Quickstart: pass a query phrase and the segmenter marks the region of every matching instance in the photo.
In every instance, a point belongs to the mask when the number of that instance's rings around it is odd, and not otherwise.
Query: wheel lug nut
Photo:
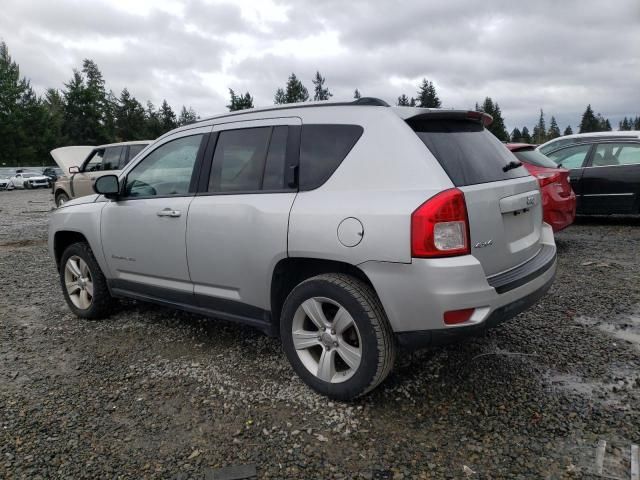
[[[335,348],[336,347],[338,346],[338,342],[334,342],[333,344]]]
[[[326,331],[326,327],[322,327],[322,331]]]
[[[334,334],[336,333],[334,329],[332,329],[331,332],[332,335],[336,335]]]

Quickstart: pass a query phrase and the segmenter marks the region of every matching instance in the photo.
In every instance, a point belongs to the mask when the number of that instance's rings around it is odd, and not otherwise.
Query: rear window
[[[528,176],[528,171],[522,166],[504,171],[504,167],[516,160],[511,153],[495,136],[485,129],[480,123],[460,120],[427,120],[409,121],[408,123],[435,157],[456,186],[462,186],[493,182]]]
[[[535,150],[531,149],[532,150],[522,150],[511,152],[521,161],[535,166],[549,168],[558,168],[557,164],[547,157],[541,153]]]
[[[359,139],[363,132],[363,128],[359,125],[309,124],[302,127],[300,154],[300,161],[299,184],[300,190],[312,190],[324,184],[338,167]]]

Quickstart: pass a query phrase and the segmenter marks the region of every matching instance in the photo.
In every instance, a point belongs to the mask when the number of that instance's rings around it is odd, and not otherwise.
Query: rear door
[[[296,195],[295,183],[290,182],[289,173],[297,162],[301,121],[297,118],[281,118],[222,124],[214,127],[211,144],[216,146],[206,155],[213,160],[202,171],[198,194],[190,206],[187,229],[187,245],[189,269],[197,301],[201,307],[211,310],[233,312],[242,317],[256,317],[270,308],[269,288],[273,269],[276,263],[287,255],[287,237],[289,213]]]
[[[624,214],[639,213],[640,177],[640,142],[604,142],[596,145],[589,163],[585,169],[582,180],[583,186],[583,207],[585,212],[597,214]]]
[[[426,113],[419,119],[410,119],[408,123],[439,162],[452,181],[465,195],[470,227],[471,254],[481,262],[487,276],[493,275],[515,267],[529,260],[538,254],[541,248],[542,210],[540,193],[538,183],[497,138],[485,129],[480,122],[456,118],[450,120],[441,118],[430,120]]]
[[[569,179],[572,188],[576,196],[576,205],[578,213],[585,213],[583,201],[583,175],[593,147],[591,144],[583,144],[564,148],[547,154],[549,158],[561,167],[569,170]]]

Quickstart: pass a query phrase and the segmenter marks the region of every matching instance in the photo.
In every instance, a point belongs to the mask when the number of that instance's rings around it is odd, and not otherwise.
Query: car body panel
[[[570,173],[567,169],[546,167],[532,164],[527,162],[526,158],[518,155],[518,152],[534,150],[533,144],[507,144],[507,148],[511,150],[525,166],[534,177],[539,178],[541,184],[544,177],[558,177],[554,182],[541,186],[543,211],[543,220],[552,227],[555,233],[569,226],[574,222],[576,213],[576,194],[573,192],[570,181]]]

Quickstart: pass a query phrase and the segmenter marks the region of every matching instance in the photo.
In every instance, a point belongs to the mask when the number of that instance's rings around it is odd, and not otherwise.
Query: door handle
[[[181,216],[181,212],[177,210],[175,210],[168,208],[166,208],[162,210],[157,212],[157,216],[162,217],[179,217]]]

